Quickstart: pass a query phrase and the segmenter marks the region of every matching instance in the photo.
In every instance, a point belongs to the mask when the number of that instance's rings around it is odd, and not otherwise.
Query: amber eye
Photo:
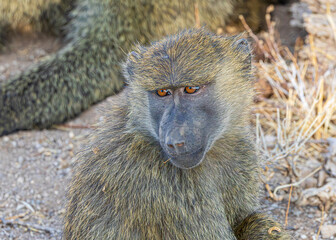
[[[159,89],[161,90],[157,90],[157,92],[156,92],[158,96],[163,97],[171,94],[171,92],[167,89]]]
[[[184,92],[190,94],[192,94],[196,92],[201,88],[197,86],[195,87],[191,87],[187,86],[189,87],[185,87]]]

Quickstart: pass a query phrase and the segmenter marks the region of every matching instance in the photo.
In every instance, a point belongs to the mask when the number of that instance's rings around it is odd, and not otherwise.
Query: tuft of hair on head
[[[193,29],[185,30],[177,34],[153,43],[148,47],[143,47],[139,45],[135,46],[134,50],[128,54],[127,60],[123,63],[123,71],[127,84],[140,86],[148,90],[154,90],[153,85],[157,88],[163,88],[169,86],[187,85],[192,81],[193,84],[206,84],[214,80],[214,76],[220,72],[223,68],[232,69],[235,75],[240,74],[239,77],[250,78],[251,74],[251,62],[252,56],[248,41],[240,36],[227,37],[216,35],[208,31],[204,27],[200,29]]]

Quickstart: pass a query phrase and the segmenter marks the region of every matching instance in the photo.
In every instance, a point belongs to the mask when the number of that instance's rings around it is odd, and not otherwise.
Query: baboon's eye
[[[186,87],[185,86],[184,92],[190,94],[192,94],[196,92],[201,88],[197,86],[193,87],[188,87],[190,86]]]
[[[157,90],[156,92],[158,96],[163,97],[168,95],[172,95],[171,94],[170,90],[166,89],[159,89],[161,90]]]

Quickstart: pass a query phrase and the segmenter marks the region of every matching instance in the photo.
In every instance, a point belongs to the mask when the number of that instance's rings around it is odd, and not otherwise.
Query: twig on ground
[[[6,225],[7,226],[11,226],[13,227],[17,225],[18,226],[25,227],[28,229],[32,231],[39,232],[45,232],[51,234],[57,233],[61,231],[60,230],[49,227],[47,227],[35,224],[23,222],[21,221],[5,220],[4,218],[0,218],[0,224]]]
[[[285,228],[287,226],[288,220],[288,216],[290,205],[291,196],[292,192],[293,186],[291,186],[290,189],[288,202],[285,218]]]
[[[273,193],[276,199],[277,197],[278,199],[277,191],[284,188],[290,187],[297,186],[299,185],[307,179],[312,176],[316,173],[322,169],[322,166],[317,167],[314,171],[303,178],[297,182],[276,187]]]
[[[322,225],[323,225],[324,219],[324,207],[322,204],[321,220],[318,231],[316,237],[316,239],[319,239],[319,237]]]

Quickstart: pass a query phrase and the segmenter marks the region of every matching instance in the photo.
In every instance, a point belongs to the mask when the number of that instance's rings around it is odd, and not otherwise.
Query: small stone
[[[58,162],[60,163],[60,167],[61,169],[68,168],[70,165],[67,161],[61,158],[58,158]]]
[[[324,185],[326,178],[327,180],[328,175],[325,171],[321,170],[323,171],[319,171],[318,176],[318,185],[316,186],[321,187]]]
[[[302,185],[304,189],[308,188],[312,188],[317,186],[317,182],[318,182],[316,178],[311,177],[307,179],[306,180],[303,185]]]
[[[329,171],[332,175],[336,175],[336,161],[332,161],[330,158],[325,165],[325,169]]]
[[[297,217],[303,214],[302,213],[300,210],[296,210],[298,211],[294,211],[293,214]]]
[[[336,236],[336,225],[325,225],[321,227],[321,234],[323,239],[331,239],[331,237]]]
[[[21,156],[19,156],[17,161],[18,161],[19,164],[22,164],[24,160],[25,159]]]
[[[44,148],[42,147],[38,149],[37,148],[38,153],[43,153],[44,152]]]
[[[11,143],[13,147],[16,147],[17,146],[17,142],[16,141],[12,141]]]
[[[24,178],[22,177],[20,177],[17,179],[18,183],[23,183],[24,182]]]
[[[36,144],[34,144],[36,149],[38,149],[43,148],[41,144],[37,142],[34,143]]]
[[[303,239],[307,239],[307,236],[303,234],[299,236],[301,237],[299,238]]]
[[[69,133],[69,137],[72,138],[74,138],[75,135],[74,134],[71,130]]]
[[[3,139],[4,142],[8,142],[9,141],[9,137],[5,136]]]
[[[328,138],[327,140],[329,144],[328,150],[331,155],[336,155],[336,138]]]

